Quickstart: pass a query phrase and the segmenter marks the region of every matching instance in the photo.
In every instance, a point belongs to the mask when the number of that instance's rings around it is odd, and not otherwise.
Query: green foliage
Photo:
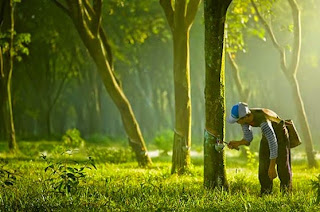
[[[31,40],[31,35],[28,33],[20,33],[14,32],[14,50],[13,48],[14,56],[17,61],[21,61],[23,55],[29,55],[29,51],[28,44],[30,44]],[[9,44],[10,42],[10,32],[5,32],[7,33],[0,33],[0,47],[2,48],[3,54],[8,54],[10,46]]]
[[[227,52],[236,53],[240,51],[246,52],[245,38],[242,36],[246,35],[245,31],[253,28],[249,25],[256,23],[258,18],[254,15],[254,11],[250,3],[250,0],[235,0],[230,6],[227,16],[227,20],[225,28],[226,38],[226,48]],[[260,30],[255,29],[255,33],[260,37],[264,37],[264,32],[262,35],[262,31],[259,33]]]
[[[247,161],[247,165],[250,169],[251,168],[257,167],[258,162],[257,159],[257,154],[255,152],[251,151],[251,149],[247,146],[246,146],[242,148],[244,148],[244,149]]]
[[[173,141],[173,131],[171,130],[167,130],[160,133],[154,138],[154,142],[158,149],[159,148],[161,150],[163,155],[168,155],[168,153],[171,149],[172,151]]]
[[[2,161],[1,159],[0,164],[0,185],[1,187],[12,186],[16,181],[16,172],[13,170],[11,170],[6,167],[7,161]]]
[[[76,129],[70,129],[66,131],[65,135],[62,136],[62,140],[64,144],[66,147],[75,148],[83,147],[85,143],[84,139],[81,138],[80,131]]]
[[[320,203],[320,173],[316,178],[315,180],[311,180],[311,183],[312,187],[314,190],[316,194],[316,202],[319,203]]]
[[[94,168],[96,169],[95,163],[92,157],[89,157],[87,161],[83,164],[79,164],[78,162],[73,160],[69,158],[64,158],[63,160],[56,162],[48,160],[46,156],[42,155],[41,157],[49,164],[44,170],[50,172],[48,179],[46,180],[49,184],[50,188],[54,191],[64,194],[70,194],[76,192],[80,182],[85,182],[87,178],[86,169],[90,169]],[[66,152],[69,156],[72,156],[72,153]]]

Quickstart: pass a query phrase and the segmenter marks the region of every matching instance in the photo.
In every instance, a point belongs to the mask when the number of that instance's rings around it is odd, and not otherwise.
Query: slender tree
[[[313,145],[311,132],[308,121],[303,101],[301,94],[299,83],[297,77],[297,73],[299,69],[300,56],[301,52],[301,12],[299,6],[295,0],[288,0],[292,14],[293,20],[293,42],[291,58],[290,62],[287,61],[286,51],[285,47],[280,44],[275,35],[272,27],[261,13],[255,1],[251,0],[251,2],[261,22],[269,35],[274,46],[280,54],[281,69],[288,81],[291,87],[293,96],[296,103],[296,108],[298,116],[298,121],[302,129],[301,131],[304,139],[305,146],[309,167],[317,167]]]
[[[160,0],[160,3],[164,11],[173,36],[173,41],[174,69],[173,67],[174,75],[175,105],[175,120],[174,139],[172,161],[172,168],[171,172],[174,173],[183,174],[188,168],[190,164],[191,133],[191,107],[190,84],[190,68],[189,37],[189,33],[201,0]]]
[[[94,60],[105,87],[107,91],[119,110],[121,115],[123,124],[129,139],[129,143],[136,155],[139,165],[144,166],[151,164],[151,158],[149,157],[141,131],[134,114],[131,106],[127,98],[124,93],[119,81],[116,77],[113,68],[113,62],[111,50],[108,40],[107,35],[101,25],[102,17],[102,0],[93,1],[93,5],[89,0],[62,1],[54,0],[52,1],[67,14],[71,19],[89,53]]]
[[[227,190],[228,184],[226,176],[225,159],[224,150],[218,151],[215,148],[216,144],[223,142],[225,135],[225,72],[224,37],[224,30],[227,10],[232,0],[205,0],[204,3],[205,31],[205,56],[206,68],[205,91],[205,112],[206,116],[205,121],[204,152],[204,186],[207,188],[223,187]]]
[[[9,38],[4,42],[8,42],[8,47],[4,46],[0,46],[1,62],[1,78],[0,82],[1,86],[1,106],[4,113],[3,114],[7,133],[9,136],[8,142],[9,150],[15,152],[18,147],[16,142],[14,122],[13,117],[11,88],[12,86],[13,60],[14,60],[14,33],[15,35],[14,26],[14,0],[8,1],[2,1],[0,8],[0,30],[1,34],[3,34],[5,38]]]

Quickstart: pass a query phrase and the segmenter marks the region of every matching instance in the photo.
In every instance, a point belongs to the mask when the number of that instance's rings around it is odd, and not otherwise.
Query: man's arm
[[[277,174],[275,166],[276,164],[276,159],[278,156],[278,148],[277,139],[273,128],[270,121],[266,121],[268,122],[264,122],[260,125],[261,127],[261,129],[266,138],[267,138],[270,151],[270,163],[268,171],[268,175],[271,180],[272,180],[277,177]]]
[[[239,150],[239,146],[244,145],[249,146],[251,141],[253,140],[252,127],[247,124],[243,124],[242,127],[242,129],[244,137],[239,141],[230,141],[228,145],[229,148],[231,149],[235,149]]]

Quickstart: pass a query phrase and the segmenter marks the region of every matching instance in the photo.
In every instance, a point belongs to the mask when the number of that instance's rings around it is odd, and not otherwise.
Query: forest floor
[[[227,176],[230,186],[229,191],[210,190],[203,188],[203,162],[201,157],[196,157],[192,159],[193,164],[188,174],[180,176],[170,174],[171,162],[170,156],[153,158],[153,166],[145,169],[138,167],[136,162],[111,163],[99,160],[93,161],[79,152],[75,154],[68,153],[64,154],[49,154],[45,156],[14,156],[6,154],[0,151],[0,211],[274,211],[320,211],[320,179],[319,175],[320,169],[309,169],[303,160],[293,160],[293,193],[283,195],[279,190],[279,179],[274,180],[273,194],[259,197],[260,188],[257,173],[257,161],[253,160],[249,162],[239,157],[227,157]]]

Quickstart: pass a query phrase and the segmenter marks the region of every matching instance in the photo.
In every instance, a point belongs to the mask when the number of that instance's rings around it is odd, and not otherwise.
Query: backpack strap
[[[263,108],[262,110],[266,118],[267,119],[273,122],[279,123],[283,120],[273,111],[268,109]]]

